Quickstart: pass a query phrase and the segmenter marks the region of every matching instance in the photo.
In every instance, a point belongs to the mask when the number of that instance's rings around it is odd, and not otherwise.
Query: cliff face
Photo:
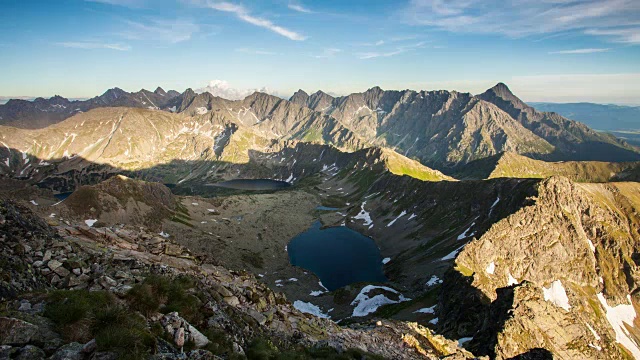
[[[455,269],[450,271],[444,281],[440,304],[441,329],[447,334],[474,337],[469,348],[503,359],[536,348],[545,348],[564,358],[624,358],[626,353],[639,354],[637,331],[634,326],[637,287],[640,276],[636,259],[640,242],[638,211],[640,206],[636,183],[599,184],[575,184],[564,178],[553,177],[540,182],[534,205],[527,206],[495,224],[478,239],[469,243],[455,260]],[[625,326],[613,315],[629,311]]]

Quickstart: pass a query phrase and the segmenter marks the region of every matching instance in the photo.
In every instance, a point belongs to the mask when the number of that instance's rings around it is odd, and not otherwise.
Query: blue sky
[[[319,89],[336,94],[359,92],[376,85],[386,89],[446,89],[478,93],[500,81],[507,83],[516,94],[527,101],[582,101],[640,104],[640,0],[384,0],[350,1],[272,0],[256,1],[176,0],[4,0],[0,14],[0,96],[40,96],[91,97],[117,86],[129,91],[159,87],[181,91],[187,88],[201,89],[211,83],[211,90],[234,97],[259,88],[286,98],[300,87],[310,93]]]

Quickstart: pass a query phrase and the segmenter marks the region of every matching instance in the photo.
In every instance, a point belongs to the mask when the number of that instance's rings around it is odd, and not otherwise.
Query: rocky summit
[[[208,92],[147,90],[130,93],[116,87],[88,100],[49,99],[9,100],[0,110],[0,359],[640,359],[640,182],[640,149],[620,139],[554,113],[535,110],[500,83],[479,95],[441,90],[422,91],[370,89],[344,96],[298,90],[289,100],[259,92],[232,101]],[[293,265],[300,251],[313,260],[305,268]],[[298,240],[296,251],[288,251],[292,239]],[[334,279],[356,279],[343,286]]]

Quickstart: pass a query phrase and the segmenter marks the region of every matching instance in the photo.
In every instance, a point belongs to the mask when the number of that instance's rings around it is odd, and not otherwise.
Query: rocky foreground
[[[458,359],[473,358],[472,354],[458,347],[456,342],[450,341],[415,323],[384,321],[341,327],[329,320],[301,313],[290,304],[283,294],[275,293],[248,274],[236,272],[198,260],[186,249],[144,227],[96,227],[68,222],[54,218],[43,220],[26,207],[8,200],[0,200],[0,296],[3,303],[0,321],[0,358],[33,359],[105,359],[128,358],[181,359],[257,358],[262,359],[350,358],[431,359],[441,358]]]

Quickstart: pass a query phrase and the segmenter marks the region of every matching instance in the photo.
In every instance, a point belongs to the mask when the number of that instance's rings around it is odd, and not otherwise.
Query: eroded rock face
[[[636,353],[638,341],[633,332],[628,333],[630,348],[621,350],[620,339],[599,298],[603,296],[611,307],[637,301],[633,295],[640,279],[635,259],[640,242],[638,231],[640,202],[637,196],[638,185],[629,183],[605,184],[574,184],[565,178],[553,177],[540,183],[534,205],[526,207],[495,224],[479,239],[468,244],[455,260],[455,268],[445,276],[440,304],[441,329],[448,335],[454,337],[474,336],[469,347],[479,353],[506,359],[536,348],[543,348],[563,358],[623,358],[625,351]],[[627,321],[632,327],[634,321]]]

